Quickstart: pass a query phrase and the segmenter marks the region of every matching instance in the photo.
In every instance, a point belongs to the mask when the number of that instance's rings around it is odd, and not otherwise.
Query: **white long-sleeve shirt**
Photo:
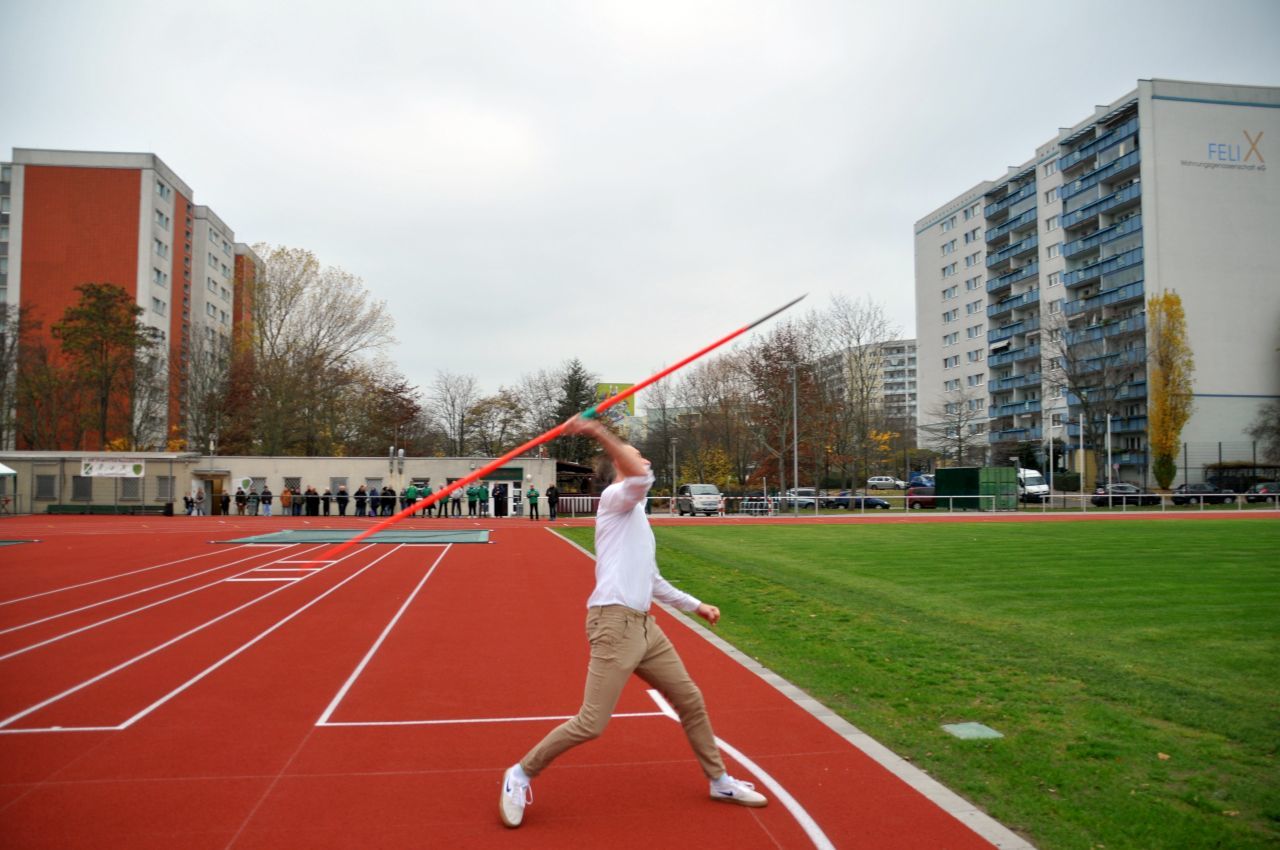
[[[628,477],[607,487],[602,494],[597,512],[595,534],[596,562],[596,587],[587,602],[587,607],[616,604],[647,612],[655,598],[683,611],[695,611],[701,603],[698,599],[675,588],[661,576],[656,563],[656,542],[644,510],[645,498],[654,481],[653,473],[641,476]]]

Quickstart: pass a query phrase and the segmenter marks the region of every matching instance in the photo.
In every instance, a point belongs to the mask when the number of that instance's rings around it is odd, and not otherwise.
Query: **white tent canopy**
[[[0,476],[6,476],[11,475],[16,476],[17,472],[13,469],[2,463],[0,463]]]

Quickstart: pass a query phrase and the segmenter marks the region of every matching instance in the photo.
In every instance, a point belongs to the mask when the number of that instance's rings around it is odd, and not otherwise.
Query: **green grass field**
[[[1280,521],[1163,521],[1108,522],[789,525],[656,527],[663,574],[685,590],[722,607],[721,635],[1042,848],[1262,848],[1280,844]],[[941,724],[979,721],[1005,734],[1003,740],[961,741],[942,731]],[[567,535],[589,547],[591,529],[573,529]]]

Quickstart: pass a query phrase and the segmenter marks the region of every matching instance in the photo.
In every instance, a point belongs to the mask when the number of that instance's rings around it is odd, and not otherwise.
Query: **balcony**
[[[1031,442],[1039,442],[1042,438],[1042,430],[1040,426],[1026,428],[1012,428],[989,432],[989,442],[993,444],[1006,441]]]
[[[1105,354],[1099,356],[1078,361],[1074,370],[1078,376],[1105,370],[1146,363],[1146,351],[1145,346],[1139,346],[1129,350]]]
[[[1077,345],[1134,333],[1141,333],[1145,331],[1145,315],[1138,315],[1119,321],[1092,326],[1081,330],[1071,330],[1066,333],[1066,340],[1068,345]]]
[[[995,318],[1009,313],[1013,310],[1039,301],[1039,288],[1033,288],[1017,296],[1005,299],[988,307],[987,312],[988,318]]]
[[[1064,201],[1102,182],[1114,181],[1131,172],[1136,171],[1140,163],[1141,150],[1135,150],[1087,173],[1077,180],[1065,183],[1060,191],[1059,197]]]
[[[1073,228],[1102,214],[1121,209],[1132,205],[1141,198],[1141,182],[1136,182],[1131,185],[1102,197],[1080,209],[1061,217],[1061,226],[1065,229]]]
[[[1096,280],[1104,275],[1141,264],[1143,260],[1143,247],[1138,247],[1122,253],[1116,256],[1101,260],[1079,269],[1068,271],[1063,275],[1063,282],[1066,287],[1070,288]]]
[[[986,285],[986,291],[991,294],[1001,291],[1012,286],[1014,283],[1034,277],[1038,274],[1038,260],[1006,274],[988,281]]]
[[[1095,232],[1086,237],[1065,243],[1063,247],[1063,256],[1070,259],[1137,231],[1142,229],[1142,218],[1141,214],[1136,214],[1121,222]]]
[[[1013,205],[1035,194],[1036,188],[1034,181],[1022,187],[998,202],[989,205],[984,208],[984,215],[987,220],[991,221],[1004,216]]]
[[[1039,359],[1041,346],[1037,345],[1015,349],[988,356],[987,361],[989,368],[1005,365],[1032,359]]]
[[[1026,400],[1018,402],[996,406],[989,407],[988,412],[989,418],[996,418],[1000,416],[1022,415],[1024,414],[1039,413],[1041,409],[1041,404],[1040,400]]]
[[[993,343],[1039,329],[1040,325],[1040,317],[1032,317],[1015,323],[988,331],[988,344]]]
[[[989,250],[993,243],[1001,240],[1004,236],[1030,225],[1034,225],[1036,221],[1036,209],[1032,208],[1014,217],[998,227],[986,230],[985,237]]]
[[[1008,246],[993,254],[987,254],[986,265],[989,271],[994,271],[999,266],[1014,258],[1033,252],[1038,247],[1038,234],[1033,234],[1028,237]]]
[[[989,380],[987,384],[988,391],[992,393],[1001,392],[1028,386],[1039,386],[1041,381],[1041,373],[1036,372],[995,380]]]
[[[1093,141],[1059,158],[1059,170],[1064,173],[1095,156],[1099,152],[1137,133],[1138,129],[1138,119],[1136,115],[1135,117],[1099,137]]]
[[[1141,300],[1144,296],[1143,280],[1139,280],[1111,290],[1105,290],[1089,298],[1081,300],[1067,301],[1062,308],[1065,316],[1072,317],[1090,311],[1137,299]]]

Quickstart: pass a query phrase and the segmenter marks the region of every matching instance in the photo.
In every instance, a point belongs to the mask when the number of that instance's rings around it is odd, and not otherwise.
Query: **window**
[[[216,271],[218,267],[218,260],[215,254],[211,253],[208,256],[211,269]]]
[[[72,475],[72,499],[79,501],[89,501],[92,499],[93,481],[91,477],[86,476]]]
[[[9,196],[0,197],[0,212],[8,213],[11,212],[11,200]]]
[[[1063,418],[1062,414],[1058,413],[1051,414],[1051,424],[1054,426],[1061,426],[1063,423]]]
[[[168,245],[160,239],[154,239],[153,244],[154,252],[159,256],[163,258],[167,258],[169,252]]]
[[[166,302],[160,299],[153,297],[152,300],[152,311],[161,316],[165,315],[167,310]]]
[[[152,278],[154,283],[162,286],[166,286],[168,281],[168,275],[160,269],[153,267],[153,271]]]
[[[953,253],[956,247],[956,240],[952,239],[945,243],[941,247],[941,254],[945,256]]]
[[[11,182],[11,166],[5,165],[7,166],[0,167],[0,182]]]
[[[964,242],[967,244],[978,241],[981,237],[981,228],[975,228],[965,233],[964,238]]]
[[[1047,231],[1054,231],[1058,229],[1059,225],[1059,216],[1055,215],[1049,217],[1045,222]]]
[[[36,488],[35,499],[40,500],[52,500],[57,498],[57,476],[37,474],[35,477]]]
[[[959,355],[954,355],[943,359],[944,369],[949,369],[957,367],[959,364]]]
[[[1051,314],[1057,314],[1061,312],[1063,307],[1064,299],[1058,299],[1050,302],[1049,306]]]
[[[136,501],[140,499],[141,495],[141,486],[142,480],[138,478],[124,478],[118,479],[120,483],[120,495],[122,499]]]
[[[954,228],[956,224],[956,216],[952,215],[947,219],[943,220],[941,224],[941,228],[943,232],[947,232]]]
[[[1051,398],[1056,398],[1054,399],[1062,398],[1063,394],[1063,387],[1059,385],[1054,385],[1051,390]]]
[[[1046,204],[1047,203],[1053,203],[1058,200],[1059,190],[1058,186],[1047,190],[1044,194]]]
[[[157,179],[155,186],[157,195],[167,200],[172,196],[172,189]]]
[[[942,291],[942,300],[949,300],[955,298],[958,293],[958,285],[954,285],[947,288]]]
[[[942,314],[943,323],[949,323],[958,319],[959,315],[959,308],[954,308],[951,310],[947,311]]]
[[[161,210],[155,210],[155,224],[167,231],[169,229],[171,220],[169,216],[165,215]]]
[[[948,392],[957,391],[960,389],[960,379],[954,379],[944,382],[944,390]]]
[[[945,404],[945,412],[948,414],[955,414],[959,412],[960,408],[959,402],[949,402]]]
[[[980,210],[981,202],[978,202],[969,207],[964,210],[963,216],[966,221],[971,219],[977,216]]]
[[[976,252],[965,257],[965,263],[966,267],[971,267],[980,264],[981,252]]]
[[[967,291],[972,291],[981,288],[981,277],[973,277],[965,280],[965,287]]]
[[[212,318],[216,318],[217,314],[217,310],[212,303],[206,303],[206,312],[208,316]]]
[[[971,302],[966,305],[966,314],[972,314],[976,312],[980,312],[983,308],[983,299],[978,299]]]
[[[1058,160],[1054,159],[1044,164],[1043,171],[1044,176],[1049,176],[1058,172]]]
[[[967,353],[967,359],[970,363],[983,361],[984,356],[984,352],[981,348],[976,350],[972,350]]]
[[[943,338],[943,346],[946,347],[958,343],[959,335],[959,331],[945,335]]]
[[[941,273],[943,278],[949,277],[955,274],[957,270],[957,263],[952,263],[941,268]]]
[[[985,385],[985,373],[976,373],[976,374],[968,376],[967,381],[967,385],[972,387]]]
[[[227,312],[223,309],[220,313],[220,320],[223,325],[227,324],[229,319]]]
[[[9,226],[0,226],[0,242],[5,242],[9,241]]]
[[[1060,242],[1049,246],[1047,253],[1047,257],[1051,259],[1060,256],[1061,253],[1062,243]]]
[[[207,288],[210,292],[217,293],[219,290],[219,286],[216,280],[211,277],[207,277]]]
[[[981,336],[983,332],[983,324],[977,324],[966,329],[967,338],[973,339]]]
[[[1061,281],[1061,274],[1058,272],[1051,272],[1048,276],[1048,285],[1049,287],[1060,285]]]

